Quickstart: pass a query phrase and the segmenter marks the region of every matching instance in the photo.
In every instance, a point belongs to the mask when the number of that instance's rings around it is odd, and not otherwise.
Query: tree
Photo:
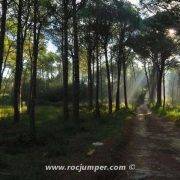
[[[89,109],[92,109],[93,107],[93,75],[92,71],[93,57],[93,53],[94,47],[92,39],[94,37],[91,34],[90,28],[91,24],[89,23],[87,26],[87,28],[88,34],[86,38],[87,40],[87,56],[88,72],[88,97],[89,105]]]
[[[73,65],[73,77],[74,75],[73,84],[73,116],[76,119],[74,120],[79,120],[79,48],[78,31],[78,26],[77,11],[77,7],[76,0],[74,0],[72,1],[73,9],[73,28],[74,44],[74,48]]]
[[[109,114],[113,113],[112,112],[112,89],[111,82],[110,73],[110,69],[108,57],[108,42],[110,38],[109,39],[110,33],[110,29],[111,27],[109,23],[108,22],[104,22],[106,23],[102,24],[101,28],[103,29],[102,34],[103,38],[102,36],[103,40],[103,45],[105,57],[106,71],[107,76],[108,88],[108,98]]]
[[[69,0],[63,0],[63,5],[62,3],[63,9],[62,32],[62,49],[63,73],[63,109],[64,119],[67,120],[69,116],[68,103],[69,105],[68,92],[68,60],[68,18],[69,20],[68,13],[68,8]]]
[[[156,72],[157,77],[156,78],[156,85],[157,99],[156,106],[158,107],[162,106],[162,85],[163,77],[166,67],[174,63],[174,61],[171,57],[176,51],[176,45],[175,45],[173,40],[161,32],[152,30],[152,31],[149,32],[149,34],[137,36],[133,39],[131,39],[132,44],[134,44],[134,51],[138,52],[140,53],[142,57],[151,58],[153,65],[152,73]],[[138,45],[139,42],[139,47]]]
[[[0,34],[0,88],[1,90],[2,78],[2,70],[4,55],[4,42],[5,38],[6,26],[6,21],[7,11],[7,7],[8,5],[7,0],[2,0],[1,7],[2,5],[2,15],[1,19]]]
[[[98,120],[100,117],[100,111],[99,96],[99,85],[100,77],[99,73],[100,75],[99,64],[99,43],[98,45],[99,41],[99,35],[97,31],[96,34],[96,44],[95,42],[96,46],[95,52],[96,54],[95,53],[96,59],[96,90],[95,105],[95,115]],[[98,27],[98,23],[97,21],[97,25]]]
[[[119,1],[115,0],[115,8],[116,12],[115,21],[117,25],[118,31],[117,30],[119,36],[118,43],[119,51],[118,49],[119,54],[118,63],[120,63],[121,64],[117,66],[118,68],[118,73],[119,79],[118,81],[120,81],[121,68],[122,66],[123,74],[124,93],[124,97],[125,107],[128,108],[127,86],[127,68],[128,62],[127,64],[128,57],[125,55],[129,55],[126,52],[126,47],[128,47],[128,45],[127,40],[132,36],[134,32],[138,30],[141,22],[141,19],[136,8],[132,7],[130,3],[126,2]],[[118,111],[119,107],[119,86],[118,88],[117,86],[116,104],[116,108]],[[120,83],[118,82],[118,87],[119,85]]]
[[[116,98],[116,110],[117,112],[120,108],[120,84],[121,74],[122,64],[122,60],[123,56],[122,58],[123,50],[122,52],[124,38],[125,36],[125,30],[122,26],[121,31],[119,35],[118,42],[117,52],[118,50],[117,64],[117,68],[118,74],[117,79],[118,77],[117,81],[117,85]]]
[[[124,89],[124,98],[125,106],[128,110],[128,104],[127,89],[127,78],[126,80],[127,76],[127,66],[126,59],[125,50],[123,50],[122,54],[123,52],[122,68],[123,66],[123,75]]]
[[[22,7],[23,9],[23,2],[24,1],[20,0],[18,2],[18,17],[17,22],[18,20],[17,30],[17,34],[16,57],[16,67],[15,74],[14,91],[14,123],[18,123],[20,119],[20,112],[19,108],[20,102],[20,92],[21,80],[23,65],[23,31],[22,18],[23,12]]]
[[[30,87],[31,85],[30,98],[30,104],[31,102],[30,111],[30,116],[31,120],[30,123],[32,136],[35,137],[35,110],[36,92],[37,74],[37,63],[39,51],[39,42],[41,30],[42,22],[41,23],[40,21],[38,25],[38,14],[37,15],[40,6],[39,5],[40,2],[38,0],[34,0],[33,3],[33,15],[34,13],[33,22],[33,43],[32,64],[32,70],[31,81]]]
[[[31,122],[30,120],[31,132],[33,138],[37,137],[36,136],[35,127],[35,114],[37,90],[37,69],[39,54],[40,37],[42,32],[42,28],[45,28],[46,24],[47,26],[48,18],[50,18],[53,10],[54,9],[51,4],[51,1],[46,1],[42,2],[38,0],[34,0],[33,3],[33,50],[32,54],[31,71],[30,90],[30,116]],[[38,13],[38,10],[41,10],[41,13]]]

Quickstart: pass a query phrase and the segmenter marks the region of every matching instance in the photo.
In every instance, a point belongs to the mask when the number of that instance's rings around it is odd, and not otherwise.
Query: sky
[[[50,40],[47,44],[47,50],[50,52],[54,52],[55,53],[57,51],[57,47],[53,45],[51,41]],[[139,4],[139,0],[127,0],[133,4],[138,5]]]
[[[133,4],[138,5],[139,4],[139,0],[127,0]]]
[[[139,0],[127,0],[133,4],[136,4],[136,6],[139,2]],[[77,0],[77,2],[80,2],[82,0]]]

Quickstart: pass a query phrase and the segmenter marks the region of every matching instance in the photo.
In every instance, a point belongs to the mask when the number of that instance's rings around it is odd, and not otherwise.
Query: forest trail
[[[162,179],[164,180],[168,179],[179,180],[180,178],[180,132],[178,128],[174,125],[174,122],[163,119],[158,117],[149,111],[147,105],[141,105],[137,110],[137,115],[133,121],[132,127],[128,127],[127,126],[128,130],[124,137],[126,143],[114,148],[114,144],[118,144],[119,140],[115,137],[106,142],[103,146],[96,150],[96,151],[87,161],[82,163],[83,164],[106,165],[112,165],[117,166],[122,165],[126,165],[126,171],[99,171],[95,173],[87,171],[83,172],[79,174],[74,174],[74,176],[65,174],[61,176],[62,180],[85,180],[122,180],[135,179],[139,180],[143,179],[148,180],[158,180]],[[129,165],[135,164],[136,169],[131,171],[129,169]]]
[[[180,134],[179,129],[174,126],[174,123],[161,118],[156,117],[155,115],[150,113],[146,105],[143,105],[138,108],[137,113],[137,121],[135,121],[134,132],[133,136],[128,146],[124,161],[128,164],[136,164],[136,171],[127,171],[125,175],[128,179],[180,179]],[[118,176],[114,179],[120,179]]]

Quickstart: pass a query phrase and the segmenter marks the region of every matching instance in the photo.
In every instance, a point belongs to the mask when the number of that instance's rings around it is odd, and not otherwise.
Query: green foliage
[[[152,107],[154,108],[152,108],[154,112],[160,116],[165,117],[173,121],[175,121],[175,122],[179,127],[180,125],[180,106],[176,106],[178,107],[166,107],[165,109],[161,108]]]
[[[40,80],[38,80],[37,93],[37,103],[41,105],[49,104],[48,105],[55,103],[53,104],[62,104],[63,96],[63,87],[61,86],[56,85],[56,82],[55,84],[51,81],[47,80],[45,84],[44,81]],[[87,85],[86,85],[82,83],[80,85],[80,89],[79,93],[81,102],[86,102],[87,100]],[[68,95],[69,93],[69,102],[72,102],[73,97],[72,93],[73,89],[73,85],[71,84],[69,84]],[[23,101],[26,101],[27,103],[28,97],[28,91],[30,90],[26,90],[27,93],[23,95]],[[27,84],[26,86],[28,86]],[[25,86],[24,88],[26,88]]]

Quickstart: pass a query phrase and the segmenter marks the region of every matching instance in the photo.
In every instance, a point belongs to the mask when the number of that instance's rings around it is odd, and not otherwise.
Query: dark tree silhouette
[[[6,21],[7,11],[7,7],[8,5],[7,0],[2,0],[1,4],[2,6],[2,15],[1,19],[0,34],[0,88],[1,90],[2,78],[3,74],[2,70],[3,70],[2,68],[4,56],[4,42],[5,38],[6,26]]]
[[[15,74],[14,91],[14,123],[15,123],[19,122],[20,118],[20,108],[19,110],[20,102],[20,93],[21,81],[23,65],[23,36],[22,17],[23,9],[22,11],[23,5],[23,1],[21,0],[19,0],[18,5],[18,17],[17,22],[18,20],[17,31],[17,37],[16,54],[16,65]]]
[[[72,1],[73,7],[73,28],[74,44],[74,48],[73,65],[73,83],[73,116],[78,122],[79,118],[79,86],[80,86],[79,83],[79,49],[78,32],[78,26],[77,11],[77,7],[76,0],[74,0]]]
[[[68,17],[68,8],[69,0],[63,0],[63,16],[62,33],[62,39],[63,43],[62,48],[63,67],[63,109],[64,119],[67,120],[69,116],[68,103],[69,105],[68,90],[68,58]]]

